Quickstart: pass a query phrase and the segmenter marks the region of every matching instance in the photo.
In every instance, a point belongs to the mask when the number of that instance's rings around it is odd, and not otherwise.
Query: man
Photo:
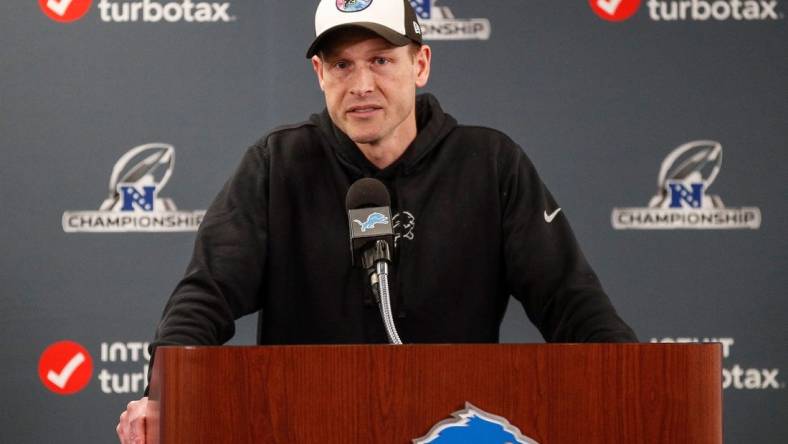
[[[458,125],[430,95],[416,96],[416,89],[425,86],[430,75],[431,48],[421,42],[420,28],[408,0],[322,0],[316,12],[316,39],[307,52],[326,100],[326,110],[303,123],[276,129],[248,150],[236,172],[213,202],[199,230],[192,261],[165,308],[154,345],[181,344],[221,344],[232,338],[236,318],[260,310],[259,344],[386,343],[386,335],[363,269],[351,267],[344,199],[350,185],[363,176],[380,179],[390,191],[396,238],[391,287],[397,327],[404,342],[458,343],[498,341],[500,323],[510,296],[515,295],[547,341],[578,342],[636,341],[633,331],[619,318],[575,242],[568,223],[521,149],[502,133],[490,129]],[[137,442],[144,435],[144,399],[130,403],[117,428],[121,442]]]

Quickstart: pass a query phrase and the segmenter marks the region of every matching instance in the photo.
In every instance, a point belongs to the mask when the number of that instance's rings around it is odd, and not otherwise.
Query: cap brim
[[[395,46],[404,46],[414,41],[408,37],[398,33],[390,28],[377,23],[367,22],[356,22],[358,23],[345,24],[339,25],[328,29],[315,38],[307,52],[306,57],[310,58],[316,54],[319,50],[326,37],[334,33],[343,29],[360,28],[373,32]]]

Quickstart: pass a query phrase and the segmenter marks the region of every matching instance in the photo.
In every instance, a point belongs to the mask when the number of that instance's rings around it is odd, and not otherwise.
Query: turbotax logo
[[[491,26],[489,20],[485,18],[478,18],[464,19],[456,18],[448,7],[436,5],[437,0],[409,0],[420,21],[421,34],[425,40],[488,40],[491,33]]]
[[[523,435],[518,428],[514,426],[505,418],[488,413],[467,402],[464,409],[452,414],[453,418],[442,421],[435,425],[427,435],[413,440],[413,444],[459,444],[478,443],[501,444],[538,444],[536,441]]]
[[[150,143],[133,148],[123,155],[116,163],[111,173],[108,196],[102,203],[98,211],[67,211],[63,214],[62,223],[65,232],[163,232],[196,231],[205,213],[205,210],[187,211],[178,211],[172,199],[160,197],[159,194],[171,177],[174,166],[175,152],[172,145],[160,143]]]
[[[710,20],[717,21],[756,21],[777,20],[782,18],[782,14],[778,13],[776,9],[778,4],[777,0],[696,0],[686,1],[647,0],[647,5],[650,19],[654,21],[706,21]]]
[[[658,178],[658,189],[656,195],[652,197],[647,208],[615,208],[611,216],[613,228],[619,229],[759,229],[761,222],[761,214],[759,209],[754,207],[726,208],[718,195],[709,194],[708,190],[719,174],[722,163],[722,145],[715,141],[701,140],[683,144],[671,152],[662,163]]]
[[[100,0],[98,5],[100,21],[107,23],[143,22],[150,23],[163,22],[211,23],[236,21],[236,17],[229,14],[230,2],[194,2],[190,0],[180,0],[167,2],[160,0],[140,0],[136,1]],[[58,22],[71,22],[82,18],[89,10],[92,0],[39,0],[40,6],[45,15]]]
[[[783,18],[783,14],[777,11],[778,0],[647,0],[645,3],[647,7],[649,20],[662,22],[685,21],[762,21],[779,20]],[[642,0],[589,0],[590,7],[600,18],[610,21],[623,21],[628,19],[636,13],[640,6]]]
[[[45,388],[59,395],[70,395],[87,389],[95,375],[100,391],[107,395],[125,395],[131,393],[143,393],[147,383],[150,362],[149,343],[138,341],[129,341],[101,342],[99,353],[91,354],[84,345],[69,340],[62,340],[49,345],[40,356],[38,370],[40,381]],[[93,367],[101,366],[100,370]]]

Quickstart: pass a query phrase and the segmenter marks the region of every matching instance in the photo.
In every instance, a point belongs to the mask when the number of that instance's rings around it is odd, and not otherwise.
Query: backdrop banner
[[[571,222],[581,246],[619,312],[644,342],[721,342],[723,346],[724,432],[726,442],[782,443],[788,441],[788,352],[788,302],[784,297],[788,281],[786,174],[782,166],[788,164],[788,47],[788,0],[495,0],[412,0],[433,53],[432,75],[427,88],[459,122],[501,129],[525,149]],[[203,213],[252,143],[277,126],[301,121],[324,108],[324,100],[305,52],[313,38],[315,1],[283,2],[251,0],[21,0],[0,2],[0,104],[3,228],[0,232],[4,375],[2,390],[10,404],[0,415],[1,442],[113,443],[118,416],[130,400],[141,397],[149,369],[147,349],[167,298],[184,272]],[[543,342],[518,302],[511,301],[501,330],[502,342]],[[255,344],[257,316],[240,319],[233,344]]]

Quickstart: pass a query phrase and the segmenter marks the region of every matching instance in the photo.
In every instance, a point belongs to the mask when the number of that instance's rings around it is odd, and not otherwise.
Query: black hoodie
[[[191,263],[165,308],[154,344],[222,344],[234,335],[234,319],[260,310],[258,342],[264,344],[385,343],[386,333],[362,270],[351,267],[345,197],[349,186],[360,177],[376,177],[385,183],[391,195],[397,238],[391,278],[392,297],[399,334],[405,343],[498,342],[500,323],[511,294],[522,303],[528,316],[548,342],[637,341],[633,331],[619,318],[578,247],[568,223],[521,148],[497,130],[460,125],[428,94],[417,98],[418,135],[400,159],[382,171],[369,162],[349,138],[334,126],[326,111],[301,124],[275,129],[246,152],[238,169],[212,203],[199,230]]]

